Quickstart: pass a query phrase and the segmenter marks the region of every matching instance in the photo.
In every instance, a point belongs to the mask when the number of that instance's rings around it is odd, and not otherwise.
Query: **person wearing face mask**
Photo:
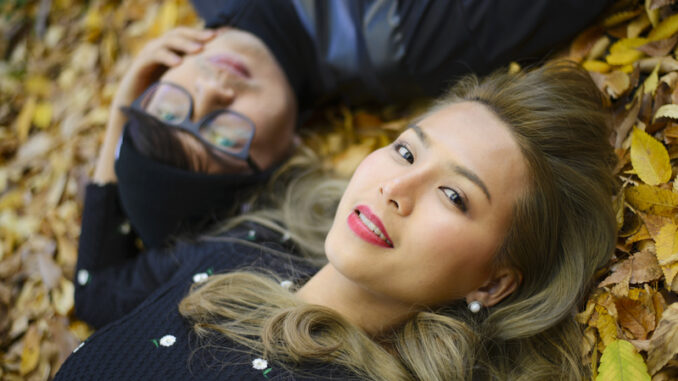
[[[286,190],[274,195],[281,203],[232,219],[223,234],[206,236],[165,249],[151,249],[134,258],[123,259],[113,250],[121,236],[106,229],[110,200],[87,194],[81,235],[88,245],[79,253],[75,291],[76,315],[98,328],[63,364],[54,380],[125,380],[129,379],[202,380],[582,380],[592,376],[581,362],[582,333],[574,318],[597,270],[608,263],[616,241],[616,221],[611,200],[618,188],[613,173],[616,157],[609,142],[610,118],[603,105],[603,97],[585,70],[570,62],[553,62],[537,69],[510,74],[503,70],[483,79],[469,75],[405,130],[393,143],[368,155],[360,164],[347,185],[308,168],[292,172]]]
[[[103,187],[90,187],[87,192],[119,193],[120,213],[109,226],[129,233],[120,251],[134,256],[136,233],[147,247],[165,247],[178,237],[205,230],[212,222],[239,211],[239,201],[273,172],[274,168],[288,156],[294,141],[294,128],[310,108],[331,101],[352,105],[370,103],[391,103],[440,94],[453,77],[471,70],[483,74],[511,60],[539,58],[592,21],[608,2],[558,1],[490,1],[468,2],[424,1],[236,1],[220,2],[193,0],[195,8],[210,28],[229,26],[217,32],[179,28],[145,46],[124,77],[114,100],[104,143],[93,181]],[[233,134],[241,134],[246,148],[235,153],[230,137],[214,135],[233,120],[235,125]],[[230,110],[216,118],[211,113],[218,110]],[[163,124],[182,128],[163,130]]]

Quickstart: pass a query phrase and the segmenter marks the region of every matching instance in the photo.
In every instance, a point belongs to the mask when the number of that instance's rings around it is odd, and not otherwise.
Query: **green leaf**
[[[602,355],[596,381],[650,381],[651,379],[648,373],[646,364],[640,354],[638,354],[632,344],[624,340],[616,340],[605,348]]]

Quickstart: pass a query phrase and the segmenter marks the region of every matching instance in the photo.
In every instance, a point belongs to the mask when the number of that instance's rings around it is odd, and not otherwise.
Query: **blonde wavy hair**
[[[531,182],[527,194],[514,205],[513,222],[493,263],[518,269],[523,274],[523,282],[515,292],[498,304],[478,314],[470,314],[462,301],[420,312],[408,321],[379,337],[370,337],[332,310],[300,301],[291,290],[282,289],[274,275],[247,271],[212,276],[205,284],[196,287],[180,302],[179,311],[191,323],[196,334],[203,340],[224,336],[243,344],[254,352],[291,369],[307,363],[330,362],[345,366],[368,380],[456,380],[481,379],[538,380],[543,379],[582,380],[590,373],[581,360],[581,330],[574,320],[574,314],[589,289],[595,270],[606,264],[615,245],[616,225],[610,198],[617,188],[611,172],[616,158],[609,143],[609,118],[603,107],[601,95],[585,71],[572,63],[561,61],[515,74],[499,72],[482,79],[472,76],[463,77],[429,112],[456,102],[474,101],[483,103],[509,126],[528,164]],[[232,220],[229,226],[245,220],[251,220],[281,231],[284,225],[309,259],[318,264],[323,264],[322,241],[331,224],[334,209],[343,189],[344,181],[326,178],[318,169],[299,170],[314,160],[307,155],[297,157],[293,179],[277,206]]]

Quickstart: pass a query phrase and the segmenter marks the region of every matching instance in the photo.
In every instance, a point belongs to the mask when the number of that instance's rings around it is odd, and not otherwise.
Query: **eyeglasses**
[[[131,107],[153,117],[166,125],[184,130],[192,135],[209,148],[246,161],[252,170],[257,174],[260,170],[250,157],[249,150],[255,131],[255,124],[247,117],[234,111],[226,109],[220,109],[211,112],[196,123],[191,122],[193,111],[193,98],[187,90],[180,86],[169,82],[159,82],[152,85],[139,97],[132,103]]]

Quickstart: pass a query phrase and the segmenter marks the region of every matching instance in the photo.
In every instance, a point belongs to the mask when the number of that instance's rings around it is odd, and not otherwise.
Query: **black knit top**
[[[318,270],[298,257],[278,255],[242,242],[251,241],[279,250],[290,249],[284,236],[257,225],[243,226],[230,231],[227,238],[240,238],[241,242],[214,238],[179,244],[172,248],[160,251],[150,250],[132,257],[115,251],[125,247],[129,230],[120,209],[115,185],[88,185],[86,196],[76,276],[75,307],[77,316],[97,328],[96,332],[78,347],[62,366],[56,376],[56,380],[311,380],[331,379],[336,380],[358,379],[353,373],[340,366],[322,363],[312,363],[299,367],[284,366],[265,359],[262,355],[225,338],[219,338],[220,350],[206,349],[199,346],[189,324],[178,312],[178,305],[194,282],[201,282],[213,274],[255,267],[272,271],[290,282],[302,284]]]

